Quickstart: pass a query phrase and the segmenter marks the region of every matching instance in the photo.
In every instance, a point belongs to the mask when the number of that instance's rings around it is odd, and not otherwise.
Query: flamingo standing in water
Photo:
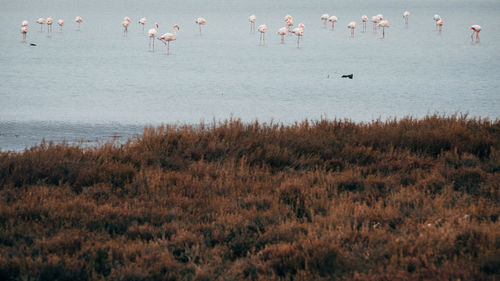
[[[26,25],[21,25],[21,33],[23,36],[23,41],[21,42],[26,42],[26,39],[28,30],[28,26]]]
[[[292,25],[293,27],[293,20],[292,16],[287,14],[284,18],[285,24],[287,26],[289,33],[291,30]]]
[[[57,23],[58,23],[60,31],[61,32],[62,32],[62,28],[64,24],[64,20],[63,19],[59,19]]]
[[[332,23],[332,30],[334,30],[335,21],[336,22],[338,21],[338,18],[335,16],[330,16],[328,19],[328,21]]]
[[[474,40],[474,34],[476,34],[476,42],[480,42],[479,34],[481,30],[482,29],[480,25],[473,25],[469,28],[474,31],[473,32],[471,36],[472,40]]]
[[[294,33],[297,37],[297,48],[301,48],[299,46],[300,40],[303,35],[305,26],[304,25],[303,23],[299,23],[298,27],[292,30],[291,33]]]
[[[152,50],[154,53],[154,39],[157,34],[158,29],[158,25],[159,24],[155,23],[154,28],[149,29],[148,33],[149,39],[149,48],[151,51],[151,44],[152,46]]]
[[[82,18],[79,16],[78,16],[74,19],[76,20],[74,21],[78,23],[78,29],[76,30],[80,31],[80,26],[81,22],[83,22]]]
[[[367,15],[362,15],[361,20],[362,18],[363,26],[363,32],[367,31],[366,30],[366,24],[368,20],[368,19]]]
[[[389,28],[390,26],[389,21],[387,20],[383,20],[376,26],[382,27],[383,29],[383,38],[385,38],[385,28]]]
[[[267,26],[265,24],[261,24],[258,28],[258,30],[260,33],[260,39],[259,44],[265,44],[265,33],[267,30]]]
[[[408,19],[410,15],[411,14],[407,11],[406,10],[403,14],[403,17],[405,21],[405,24],[408,25]]]
[[[351,37],[354,37],[354,31],[356,27],[356,23],[357,22],[354,21],[350,22],[347,26],[347,28],[351,29]]]
[[[255,15],[250,15],[248,21],[249,19],[250,25],[250,32],[254,32],[255,31],[255,27],[256,17]]]
[[[285,43],[284,42],[284,37],[287,33],[288,31],[287,27],[283,27],[279,29],[277,33],[277,34],[281,36],[281,44]]]
[[[377,16],[372,16],[371,20],[373,23],[373,31],[376,32],[376,28],[377,24],[381,21],[379,17]]]
[[[126,36],[128,32],[128,27],[130,23],[130,21],[131,21],[129,17],[124,17],[124,22],[123,20],[122,24],[124,28],[124,36]]]
[[[324,23],[325,28],[326,27],[329,16],[329,14],[323,14],[322,16],[321,14],[321,19]]]
[[[53,17],[52,19],[52,17],[48,17],[46,21],[46,22],[48,26],[47,30],[48,32],[52,32]]]
[[[437,14],[436,13],[433,17],[433,19],[436,23],[436,29],[438,26],[438,21],[442,18]]]
[[[442,31],[442,27],[444,23],[444,21],[441,17],[437,22],[437,24],[439,28],[439,32],[441,33]]]
[[[144,26],[146,23],[146,18],[144,17],[142,18],[137,22],[142,25],[142,29],[144,32]]]
[[[201,30],[201,26],[206,24],[206,20],[202,17],[198,18],[196,18],[198,19],[194,22],[199,25],[199,29],[200,35],[202,34]]]
[[[174,24],[176,25],[173,25],[173,33],[166,33],[158,37],[157,39],[161,41],[166,45],[167,45],[167,55],[169,55],[169,45],[171,41],[175,41],[176,39],[176,29],[179,30],[180,28],[178,24]]]
[[[40,31],[41,32],[43,32],[43,26],[46,22],[46,19],[44,18],[39,18],[37,21],[38,25],[39,23],[41,28]]]

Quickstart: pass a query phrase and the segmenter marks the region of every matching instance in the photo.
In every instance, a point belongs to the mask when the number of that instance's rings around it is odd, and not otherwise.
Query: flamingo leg
[[[385,27],[383,27],[383,38],[385,38]]]
[[[167,46],[167,55],[169,55],[169,45],[170,41],[168,41]]]
[[[480,32],[476,32],[476,41],[479,42],[480,42],[479,33]]]

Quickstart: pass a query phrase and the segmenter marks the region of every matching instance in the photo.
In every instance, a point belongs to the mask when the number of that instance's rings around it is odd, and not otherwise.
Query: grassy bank
[[[411,119],[363,124],[341,121],[305,122],[291,126],[252,123],[248,124],[233,120],[215,126],[146,128],[142,136],[125,144],[86,148],[64,145],[43,144],[20,153],[0,152],[0,280],[85,280],[89,279],[124,280],[327,280],[336,279],[359,280],[431,279],[438,280],[499,280],[500,273],[500,122],[456,117],[430,116],[421,120]]]

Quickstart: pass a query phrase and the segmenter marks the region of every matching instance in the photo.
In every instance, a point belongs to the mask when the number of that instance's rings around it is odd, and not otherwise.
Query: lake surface
[[[435,113],[446,114],[461,113],[493,119],[500,117],[500,1],[487,0],[449,1],[352,0],[274,1],[262,0],[246,1],[224,0],[125,1],[0,0],[0,150],[21,150],[45,140],[92,143],[125,138],[142,132],[142,126],[166,123],[196,124],[202,121],[222,120],[232,116],[247,121],[257,120],[291,123],[305,119],[336,118],[364,121],[409,116],[419,117]],[[159,34],[172,31],[171,26],[176,23],[180,25],[176,42],[172,42],[169,57],[160,41],[155,42],[155,52],[148,51],[148,37],[137,22],[143,16],[147,18],[146,30],[159,23]],[[287,35],[283,46],[276,32],[283,25],[284,14],[292,14],[296,26],[300,21],[306,25],[300,49],[296,48],[296,35]],[[361,14],[372,16],[381,12],[392,24],[382,41],[381,31],[375,34],[369,21],[366,32],[362,33]],[[249,14],[257,15],[257,25],[264,23],[268,26],[265,46],[259,45],[259,33],[249,33]],[[62,33],[55,24],[49,37],[46,24],[42,33],[36,19],[49,16],[66,20]],[[334,31],[324,27],[320,17],[324,13],[337,16],[339,20]],[[468,27],[474,23],[482,26],[481,43],[472,43]],[[25,18],[30,22],[27,43],[21,43],[20,24]],[[441,33],[437,32],[432,16],[437,13],[444,18],[445,24]],[[125,15],[131,17],[128,35],[124,37],[121,23]],[[201,37],[194,21],[201,16],[207,19]],[[346,25],[353,20],[359,23],[352,39]],[[405,26],[402,13],[410,10],[409,26]],[[84,19],[78,32],[74,18],[78,15]],[[352,73],[355,79],[341,79],[340,75]]]

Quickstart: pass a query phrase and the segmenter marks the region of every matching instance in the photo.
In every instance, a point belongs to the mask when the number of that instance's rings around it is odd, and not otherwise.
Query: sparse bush
[[[500,122],[456,116],[444,117],[433,115],[420,120],[411,118],[358,124],[348,121],[306,121],[288,126],[255,122],[246,124],[238,120],[196,127],[168,125],[144,129],[144,134],[123,144],[107,144],[91,148],[46,142],[20,153],[0,152],[0,280],[430,280],[499,280],[500,229],[498,217],[500,213]]]

